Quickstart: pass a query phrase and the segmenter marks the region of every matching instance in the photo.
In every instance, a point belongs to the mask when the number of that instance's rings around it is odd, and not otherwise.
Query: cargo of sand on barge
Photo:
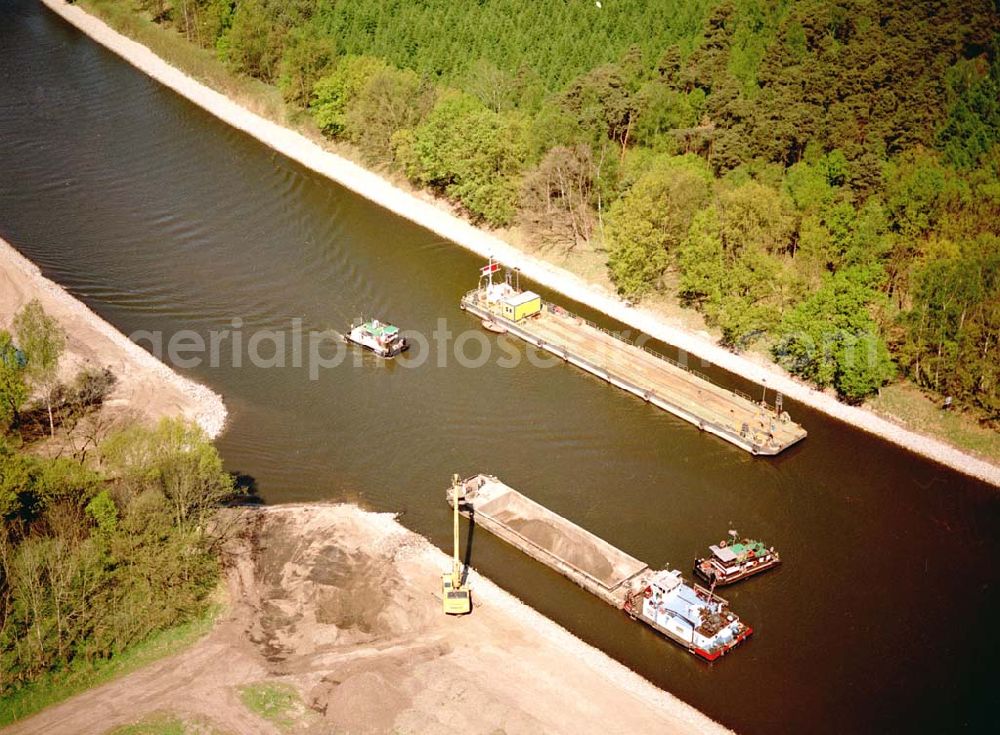
[[[457,496],[460,513],[535,559],[554,569],[611,605],[627,613],[704,660],[715,661],[751,635],[753,630],[729,609],[728,602],[704,587],[687,585],[679,571],[666,569],[657,571],[582,528],[535,502],[491,476],[481,474],[465,480],[455,477],[448,493],[449,504]]]
[[[767,404],[765,391],[758,402],[745,394],[715,385],[707,376],[640,345],[627,342],[618,336],[555,305],[544,301],[534,292],[521,290],[510,274],[498,281],[494,276],[502,267],[490,258],[489,264],[481,269],[479,286],[462,297],[461,308],[475,315],[493,331],[505,331],[621,388],[670,413],[755,455],[775,455],[805,438],[808,433],[784,411],[781,394],[776,395],[774,405]]]

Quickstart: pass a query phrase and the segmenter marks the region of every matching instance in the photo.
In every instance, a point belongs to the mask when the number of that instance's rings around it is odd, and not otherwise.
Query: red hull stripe
[[[695,647],[692,651],[697,655],[708,661],[714,661],[724,655],[730,650],[738,645],[751,635],[753,631],[752,627],[747,626],[746,630],[733,640],[730,644],[711,653],[701,648]]]

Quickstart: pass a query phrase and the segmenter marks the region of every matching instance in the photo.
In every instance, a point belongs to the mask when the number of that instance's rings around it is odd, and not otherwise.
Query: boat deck
[[[487,318],[506,327],[509,332],[578,366],[711,433],[755,454],[775,455],[806,437],[807,432],[799,425],[779,415],[770,407],[712,383],[707,377],[638,346],[628,343],[595,325],[548,303],[538,315],[516,322],[505,319],[488,303],[482,290],[474,290],[463,297],[462,306],[481,318]]]

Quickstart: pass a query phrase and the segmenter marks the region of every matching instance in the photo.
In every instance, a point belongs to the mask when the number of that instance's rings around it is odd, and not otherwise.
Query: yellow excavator
[[[446,614],[457,615],[467,614],[471,612],[471,596],[469,588],[461,585],[461,564],[459,558],[459,493],[461,482],[457,474],[453,478],[452,490],[453,496],[453,565],[450,573],[444,573],[442,577],[443,601],[443,609]]]

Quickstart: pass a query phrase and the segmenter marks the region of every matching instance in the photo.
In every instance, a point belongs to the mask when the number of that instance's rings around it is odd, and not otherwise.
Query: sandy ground
[[[84,11],[61,0],[41,0],[77,28],[146,73],[229,124],[248,133],[270,147],[384,207],[485,257],[493,255],[508,266],[520,268],[524,275],[632,327],[792,398],[844,421],[960,471],[1000,486],[1000,467],[967,454],[943,442],[912,432],[867,410],[843,404],[831,394],[815,390],[767,361],[733,353],[715,343],[709,334],[696,333],[642,308],[632,307],[607,290],[588,283],[565,270],[527,254],[495,236],[452,214],[444,205],[423,199],[404,191],[379,176],[323,148],[299,134],[251,112],[166,63],[146,47],[123,36]],[[470,273],[470,285],[477,274]]]
[[[155,421],[164,416],[181,416],[198,423],[211,438],[221,433],[226,417],[226,410],[219,396],[205,387],[180,376],[131,341],[56,284],[43,276],[38,268],[4,240],[0,239],[0,328],[9,330],[15,313],[31,299],[38,298],[47,313],[56,318],[67,334],[67,346],[60,363],[60,378],[68,382],[84,367],[109,368],[118,380],[101,413],[108,416],[128,414]]]
[[[210,634],[186,651],[48,709],[5,730],[5,735],[95,735],[158,711],[210,723],[225,733],[273,733],[275,728],[243,707],[236,688],[251,682],[274,681],[295,685],[307,706],[292,731],[307,733],[632,733],[725,733],[723,728],[581,641],[476,574],[470,575],[475,606],[471,616],[449,617],[441,613],[440,573],[449,568],[449,559],[423,538],[401,527],[391,515],[366,512],[348,504],[309,504],[238,511],[242,530],[230,550],[227,579],[231,600],[229,611]]]

